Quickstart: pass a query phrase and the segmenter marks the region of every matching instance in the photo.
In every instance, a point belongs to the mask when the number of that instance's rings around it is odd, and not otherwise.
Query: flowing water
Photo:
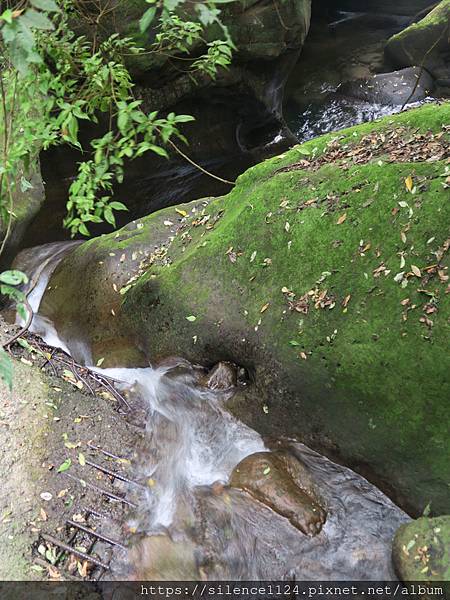
[[[368,122],[400,112],[402,108],[401,104],[396,106],[385,104],[356,101],[351,98],[340,97],[332,93],[327,89],[323,93],[329,97],[322,103],[313,102],[301,108],[293,102],[287,106],[286,111],[287,119],[291,128],[300,142],[307,141],[324,134]],[[417,106],[421,103],[410,103],[405,108],[412,108]]]
[[[138,509],[131,514],[128,525],[139,533],[131,541],[131,552],[117,559],[115,576],[145,579],[194,579],[200,576],[211,579],[382,580],[396,579],[391,564],[391,544],[395,529],[410,518],[368,481],[346,468],[332,462],[295,440],[263,440],[259,434],[234,418],[225,408],[231,394],[239,393],[239,387],[209,386],[206,371],[181,359],[173,359],[157,367],[133,369],[105,369],[105,373],[121,381],[130,397],[145,403],[145,444],[139,448],[135,476],[149,483],[145,492],[138,497]],[[29,297],[35,314],[31,328],[50,344],[67,349],[59,340],[53,325],[39,315],[39,305],[53,270],[73,245],[60,243],[46,245],[27,251],[20,267],[28,273],[34,287]],[[303,483],[311,481],[326,518],[321,531],[308,536],[280,511],[280,487],[293,497],[289,500],[302,511]],[[243,458],[262,452],[272,466],[269,483],[265,488],[266,498],[229,486],[230,475]],[[288,456],[289,463],[304,481],[294,480],[290,470],[270,462],[272,456]],[[83,351],[88,360],[90,353],[88,348]]]

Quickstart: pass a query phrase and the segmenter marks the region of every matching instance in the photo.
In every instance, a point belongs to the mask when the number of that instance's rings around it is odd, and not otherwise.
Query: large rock
[[[112,234],[88,241],[71,253],[54,273],[42,305],[42,313],[54,321],[63,340],[75,349],[78,341],[91,345],[93,362],[105,357],[105,364],[121,366],[146,359],[154,361],[177,353],[196,363],[214,364],[223,359],[246,367],[252,382],[246,394],[237,395],[230,405],[235,414],[263,434],[294,435],[314,448],[339,459],[371,479],[417,515],[431,499],[434,512],[448,510],[447,401],[450,392],[449,371],[446,361],[448,316],[448,182],[444,173],[449,140],[449,103],[422,108],[311,141],[244,173],[229,196],[166,209]]]
[[[435,77],[440,78],[450,77],[449,53],[450,49],[450,0],[442,0],[428,15],[418,22],[411,25],[399,33],[390,38],[385,49],[387,58],[397,67],[402,67],[424,65]]]
[[[422,70],[417,67],[412,67],[389,73],[385,73],[374,75],[372,77],[346,82],[339,88],[339,94],[347,97],[351,97],[364,102],[395,106],[413,102],[417,102],[431,95],[434,85],[433,79],[426,70]]]
[[[401,580],[405,582],[450,582],[450,515],[434,518],[428,518],[424,517],[401,526],[395,535],[393,547],[393,558],[396,571]]]

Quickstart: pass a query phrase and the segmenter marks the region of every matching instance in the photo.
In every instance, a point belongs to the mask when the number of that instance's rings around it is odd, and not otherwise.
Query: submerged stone
[[[241,461],[234,469],[230,479],[230,486],[245,490],[257,499],[288,519],[296,527],[305,534],[313,536],[320,532],[326,519],[326,512],[320,505],[311,477],[307,471],[306,466],[293,456],[285,452],[263,452],[252,454]]]

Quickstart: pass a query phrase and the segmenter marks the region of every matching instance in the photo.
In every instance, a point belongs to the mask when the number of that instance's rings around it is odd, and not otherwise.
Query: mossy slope
[[[370,477],[414,513],[419,513],[430,500],[436,513],[448,510],[448,466],[447,404],[450,391],[447,355],[449,300],[447,292],[449,193],[443,148],[448,142],[448,132],[443,129],[450,116],[450,105],[431,106],[315,140],[246,171],[228,196],[198,204],[166,209],[119,233],[88,242],[66,259],[50,283],[59,289],[46,295],[47,312],[64,332],[64,322],[82,323],[85,340],[95,340],[94,360],[106,355],[113,332],[128,330],[128,346],[136,345],[152,360],[175,354],[200,362],[231,359],[247,367],[254,381],[247,394],[236,398],[230,408],[262,433],[297,436],[315,448],[337,457]],[[144,247],[155,256],[144,269],[133,268],[132,254]],[[144,274],[123,294],[112,292],[112,284],[119,288],[144,270]],[[71,293],[81,297],[75,307],[66,301]],[[105,266],[113,252],[117,265]],[[74,272],[83,276],[74,289]],[[355,165],[364,149],[367,158]],[[300,169],[290,166],[301,160]]]

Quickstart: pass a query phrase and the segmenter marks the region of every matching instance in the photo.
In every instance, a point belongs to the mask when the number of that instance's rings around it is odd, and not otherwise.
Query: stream
[[[135,369],[95,369],[121,381],[120,386],[145,407],[145,444],[140,450],[135,467],[137,478],[151,482],[139,499],[138,508],[130,514],[128,526],[136,534],[131,539],[129,551],[116,557],[113,577],[147,580],[186,580],[198,578],[244,580],[392,580],[396,579],[391,562],[391,545],[395,530],[410,518],[371,483],[347,468],[334,463],[295,440],[263,440],[259,434],[234,418],[226,409],[226,401],[239,390],[234,367],[224,362],[210,372],[175,357],[158,366]],[[26,271],[34,287],[28,298],[35,315],[30,329],[49,344],[67,351],[52,323],[39,316],[39,306],[52,272],[77,242],[59,242],[38,247],[27,253],[20,267]],[[90,356],[89,347],[81,351],[89,367]]]

